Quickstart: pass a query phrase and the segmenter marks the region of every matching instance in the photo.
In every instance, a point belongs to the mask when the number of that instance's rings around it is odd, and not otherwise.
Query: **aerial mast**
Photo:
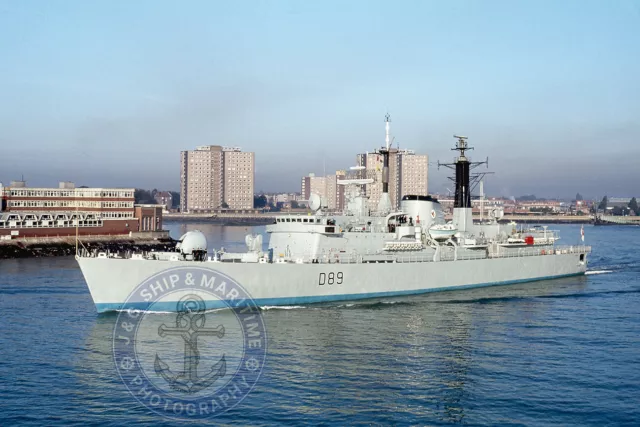
[[[455,163],[456,177],[454,208],[466,208],[471,207],[471,192],[469,188],[470,180],[470,164],[469,159],[465,156],[465,151],[469,150],[473,150],[473,147],[469,147],[467,143],[467,136],[462,136],[454,135],[454,138],[457,138],[456,147],[451,149],[453,151],[459,151],[460,155]]]
[[[386,146],[386,150],[389,151],[390,147],[390,115],[387,113],[385,117],[385,125],[386,135],[385,140]]]
[[[473,149],[473,147],[469,147],[466,136],[453,135],[457,139],[455,148],[450,149],[460,153],[453,163],[442,163],[438,162],[438,167],[443,166],[447,167],[455,171],[455,175],[452,179],[455,183],[454,209],[453,221],[457,226],[459,231],[467,231],[473,223],[472,220],[472,202],[471,204],[472,192],[475,187],[482,178],[491,172],[483,172],[471,174],[471,170],[483,164],[488,166],[488,159],[481,162],[472,162],[467,156],[466,152]],[[480,191],[484,194],[484,188]]]
[[[378,213],[385,215],[391,211],[391,202],[388,190],[389,190],[389,162],[390,140],[390,116],[387,112],[385,116],[385,129],[386,133],[385,140],[385,146],[379,151],[383,156],[382,183],[382,192],[378,207]]]

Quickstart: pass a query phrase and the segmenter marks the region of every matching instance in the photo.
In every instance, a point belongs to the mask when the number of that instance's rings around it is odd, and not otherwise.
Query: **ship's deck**
[[[330,255],[324,255],[313,259],[309,256],[292,259],[282,257],[274,258],[271,264],[344,264],[379,263],[413,263],[492,259],[573,254],[586,254],[591,252],[591,246],[580,245],[574,246],[541,247],[523,247],[501,248],[496,252],[492,252],[488,249],[484,250],[459,248],[457,251],[450,247],[444,247],[437,255],[435,250],[415,252],[396,252],[372,254],[354,254],[338,253]],[[82,248],[78,254],[79,257],[119,259],[126,260],[151,260],[160,262],[165,261],[184,261],[177,252],[146,252],[142,253],[124,252],[108,252],[88,251]],[[265,257],[255,257],[258,261],[248,262],[236,257],[231,257],[227,260],[219,260],[210,256],[203,261],[193,261],[191,262],[252,263],[269,263]]]

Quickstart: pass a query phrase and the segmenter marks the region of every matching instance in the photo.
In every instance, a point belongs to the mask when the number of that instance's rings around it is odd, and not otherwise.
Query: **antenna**
[[[479,184],[480,188],[480,222],[481,224],[483,220],[484,206],[484,185],[483,180],[480,180]]]
[[[387,113],[385,116],[385,128],[386,132],[385,143],[386,149],[388,152],[391,146],[390,143],[390,115]]]
[[[486,172],[470,173],[471,170],[488,162],[488,156],[486,161],[478,162],[474,162],[467,158],[465,152],[469,150],[473,150],[473,147],[469,147],[467,141],[468,137],[459,135],[453,135],[457,139],[455,148],[450,149],[461,153],[454,159],[454,163],[442,163],[438,160],[438,170],[441,166],[449,168],[455,171],[455,176],[448,178],[456,183],[456,199],[454,205],[456,207],[471,208],[471,194],[475,189],[476,185],[487,175],[492,174],[492,172]]]
[[[454,138],[457,138],[458,140],[456,143],[456,147],[451,149],[453,151],[459,151],[460,153],[460,157],[463,161],[465,158],[465,151],[468,150],[473,150],[474,148],[468,146],[467,141],[468,137],[464,136],[454,135]]]
[[[387,112],[385,116],[385,146],[378,150],[378,153],[383,155],[382,182],[382,193],[378,205],[378,213],[385,215],[390,212],[392,208],[389,193],[389,154],[391,146],[390,135],[390,116]]]

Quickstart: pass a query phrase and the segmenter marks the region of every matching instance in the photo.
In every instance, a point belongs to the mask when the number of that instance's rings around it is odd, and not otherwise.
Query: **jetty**
[[[625,216],[603,215],[597,215],[593,224],[598,225],[640,225],[640,216]]]

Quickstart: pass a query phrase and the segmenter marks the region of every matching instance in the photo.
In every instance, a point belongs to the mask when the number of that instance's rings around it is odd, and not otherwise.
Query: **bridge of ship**
[[[341,232],[341,228],[336,225],[336,221],[327,217],[312,216],[286,215],[276,217],[274,224],[267,228],[267,232],[305,232],[303,233],[313,232],[325,234],[337,234]],[[275,226],[278,228],[270,228]]]

